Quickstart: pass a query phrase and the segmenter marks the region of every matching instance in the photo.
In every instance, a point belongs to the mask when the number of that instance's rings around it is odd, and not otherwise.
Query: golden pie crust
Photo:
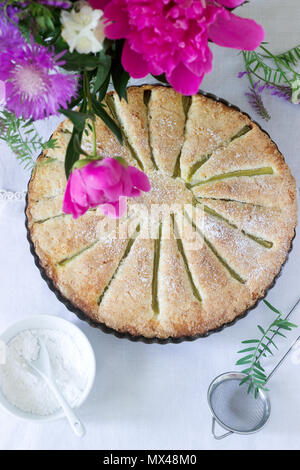
[[[144,170],[150,178],[152,190],[137,199],[128,200],[128,212],[114,227],[99,209],[89,211],[77,221],[62,212],[62,201],[66,180],[64,172],[64,156],[73,129],[69,120],[64,121],[54,133],[60,148],[46,150],[38,159],[29,184],[27,214],[30,236],[41,265],[60,293],[92,320],[124,333],[161,338],[202,335],[232,321],[254,305],[264,295],[283,265],[291,246],[297,222],[296,184],[283,157],[268,135],[245,115],[232,107],[200,94],[186,99],[168,87],[146,85],[128,88],[128,103],[112,92],[107,95],[103,103],[109,113],[122,129],[125,145],[121,146],[111,132],[100,119],[96,121],[98,155],[111,157],[122,156],[128,163]],[[91,136],[84,135],[82,147],[91,152]],[[170,209],[171,216],[157,209],[161,205]]]

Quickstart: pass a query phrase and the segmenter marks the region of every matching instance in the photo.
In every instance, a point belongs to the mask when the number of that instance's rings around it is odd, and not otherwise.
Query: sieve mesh
[[[212,388],[210,396],[210,403],[212,410],[219,422],[234,431],[241,432],[253,432],[263,426],[268,418],[269,413],[268,404],[261,394],[255,400],[254,393],[247,394],[248,386],[247,384],[240,385],[241,378],[230,378],[219,382]]]

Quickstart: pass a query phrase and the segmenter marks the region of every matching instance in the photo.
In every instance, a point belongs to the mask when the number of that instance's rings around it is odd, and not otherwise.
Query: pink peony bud
[[[66,187],[63,204],[63,211],[68,214],[72,214],[74,218],[77,218],[85,213],[89,208],[100,206],[105,214],[111,217],[118,218],[122,216],[126,210],[126,197],[137,197],[141,195],[141,191],[148,192],[151,188],[149,180],[146,174],[134,167],[122,165],[117,159],[111,158],[104,158],[106,159],[93,161],[80,168],[74,169],[70,176]]]

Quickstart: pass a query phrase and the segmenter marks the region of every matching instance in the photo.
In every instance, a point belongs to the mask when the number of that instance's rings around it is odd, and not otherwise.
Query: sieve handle
[[[284,319],[287,320],[291,315],[294,311],[300,302],[300,296],[297,301],[290,311],[289,312]],[[274,332],[270,338],[267,343],[267,345],[269,345],[273,342],[272,341],[279,329],[279,327],[278,326],[277,331]],[[263,352],[262,350],[258,357],[258,359],[260,358]]]
[[[271,372],[267,378],[266,383],[270,382],[269,381],[281,365],[285,360],[286,358],[294,348],[299,342],[300,340],[300,335],[292,344],[288,350],[282,358],[277,364]]]
[[[228,432],[222,435],[216,435],[215,431],[215,427],[216,421],[214,417],[212,419],[212,433],[215,439],[220,440],[234,433],[231,431]]]

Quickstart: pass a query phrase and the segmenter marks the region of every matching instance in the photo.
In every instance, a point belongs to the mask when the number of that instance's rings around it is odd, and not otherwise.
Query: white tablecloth
[[[20,421],[0,410],[0,449],[265,449],[299,449],[300,419],[300,366],[290,358],[273,379],[271,388],[272,412],[269,423],[260,433],[249,436],[232,436],[222,441],[215,441],[211,435],[211,418],[206,399],[207,386],[215,376],[225,371],[234,369],[241,340],[254,336],[257,323],[268,324],[273,315],[262,303],[244,319],[220,333],[195,342],[176,345],[149,345],[122,340],[93,329],[78,320],[59,302],[41,277],[30,254],[24,224],[24,204],[20,202],[7,202],[0,205],[0,332],[16,321],[32,314],[50,314],[62,316],[77,323],[87,335],[95,348],[97,360],[97,375],[95,385],[89,398],[80,410],[80,415],[87,427],[87,435],[81,440],[75,438],[65,420],[45,425],[36,425]],[[266,123],[257,118],[247,103],[244,93],[247,86],[247,79],[238,80],[237,73],[243,69],[242,60],[236,51],[214,48],[214,71],[203,80],[202,88],[225,98],[253,115],[274,138],[296,177],[300,178],[300,109],[275,97],[266,96],[265,101],[272,115],[272,120]],[[273,51],[280,52],[300,43],[300,0],[251,0],[250,4],[240,9],[242,16],[251,16],[264,25]],[[299,275],[300,238],[296,238],[293,251],[275,287],[268,293],[268,300],[284,311],[288,311],[300,294]],[[30,173],[22,169],[5,145],[0,143],[0,188],[25,190]],[[58,123],[56,118],[39,126],[45,136],[49,136]],[[300,308],[294,315],[294,320],[300,324]],[[276,358],[266,362],[270,368]],[[289,338],[297,336],[295,331]]]

